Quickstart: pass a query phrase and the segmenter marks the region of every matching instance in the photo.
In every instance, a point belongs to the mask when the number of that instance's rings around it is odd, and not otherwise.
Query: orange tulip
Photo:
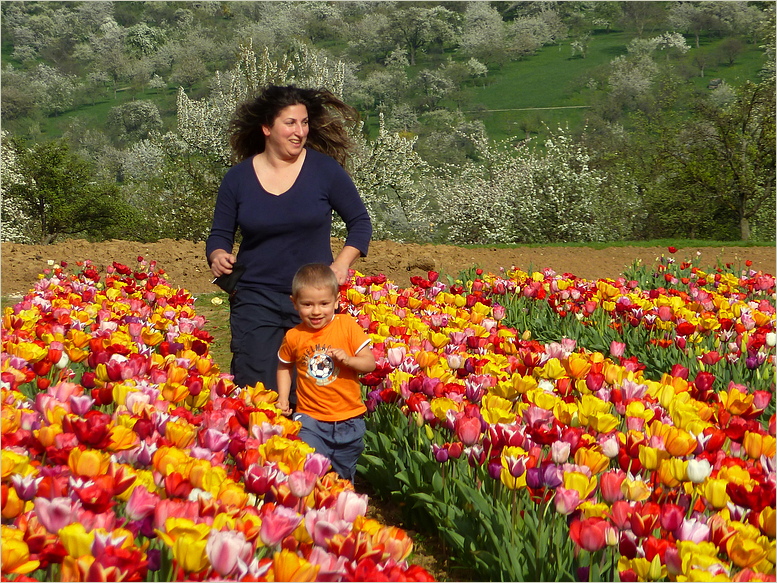
[[[110,453],[91,449],[81,449],[77,447],[71,450],[68,459],[68,465],[72,473],[79,476],[88,477],[93,477],[107,473],[111,463],[110,457]]]
[[[737,532],[726,542],[726,551],[734,564],[742,568],[753,567],[766,558],[766,551],[763,546],[742,532]]]
[[[770,458],[775,456],[775,437],[767,434],[761,434],[750,432],[745,432],[743,440],[743,445],[746,452],[749,457],[755,459],[759,459],[762,455]]]
[[[284,549],[279,552],[274,554],[272,566],[275,581],[296,581],[300,582],[315,581],[320,569],[320,565],[314,565],[303,558],[296,553]]]
[[[31,560],[29,548],[27,544],[23,539],[23,532],[13,528],[3,525],[2,530],[2,543],[0,546],[0,551],[2,570],[2,574],[28,574],[38,569],[40,562],[37,560]]]

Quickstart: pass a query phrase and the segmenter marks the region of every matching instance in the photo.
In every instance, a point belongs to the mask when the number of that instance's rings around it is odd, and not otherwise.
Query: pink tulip
[[[318,478],[318,475],[312,472],[304,470],[297,470],[289,474],[287,482],[292,494],[298,498],[303,498],[307,496],[312,492]]]
[[[81,523],[87,532],[97,529],[103,529],[109,531],[116,529],[117,515],[111,510],[97,514],[93,512],[85,510],[79,510],[76,521]]]
[[[569,459],[571,449],[571,445],[564,441],[559,440],[553,442],[551,445],[551,457],[554,463],[559,464],[566,463]]]
[[[392,347],[387,350],[387,358],[389,362],[392,366],[396,368],[401,364],[405,357],[406,353],[406,348],[403,346],[395,346],[397,347]]]
[[[304,464],[304,470],[315,473],[317,476],[322,477],[327,474],[331,466],[331,462],[327,457],[319,453],[313,453],[308,455]]]
[[[69,399],[71,412],[76,415],[83,416],[89,411],[94,403],[94,399],[90,396],[85,394],[83,395],[71,395]]]
[[[315,546],[307,560],[312,564],[320,567],[315,580],[325,582],[331,582],[343,580],[347,572],[346,568],[347,560],[345,556],[338,556],[321,548],[327,545]]]
[[[284,506],[277,506],[273,511],[263,516],[260,531],[260,537],[264,544],[269,547],[276,547],[289,535],[295,530],[302,520],[302,516],[294,510]]]
[[[610,345],[610,354],[615,357],[621,357],[625,354],[626,344],[624,343],[613,340]]]
[[[328,509],[310,510],[305,514],[305,525],[308,532],[316,545],[326,548],[328,542],[334,535],[339,534],[347,535],[352,528],[352,523],[342,519],[337,515],[337,511],[333,508]]]
[[[153,523],[155,529],[163,530],[165,522],[169,517],[186,518],[196,522],[199,517],[199,503],[190,501],[183,501],[175,499],[164,499],[159,500],[154,510],[154,518]]]
[[[708,541],[710,534],[710,527],[694,518],[689,519],[684,519],[676,534],[677,540],[686,541],[690,541],[697,543]]]
[[[66,497],[58,497],[51,500],[45,498],[39,497],[34,499],[34,509],[39,521],[50,533],[55,534],[62,528],[76,521],[81,506],[80,502],[75,502]]]
[[[232,575],[238,567],[238,561],[246,563],[250,560],[253,553],[253,545],[247,541],[243,532],[237,531],[220,531],[212,530],[206,544],[206,553],[212,567],[220,576],[225,577]]]
[[[339,517],[344,520],[353,523],[358,516],[363,516],[366,514],[368,505],[368,496],[349,490],[344,490],[338,497],[334,507]]]
[[[555,492],[555,505],[557,513],[567,516],[576,510],[580,503],[580,495],[578,491],[574,489],[567,489],[559,485]]]
[[[160,502],[160,498],[157,494],[149,492],[145,486],[140,485],[134,488],[127,502],[126,509],[127,517],[131,520],[140,520],[154,513],[156,506]]]
[[[672,321],[672,309],[668,306],[660,306],[658,309],[658,318],[664,321]]]
[[[199,438],[202,446],[213,452],[225,451],[230,441],[229,435],[217,430],[209,428],[199,433]]]
[[[603,500],[609,504],[624,499],[624,495],[621,489],[621,486],[627,475],[621,470],[610,470],[600,475],[600,493]]]

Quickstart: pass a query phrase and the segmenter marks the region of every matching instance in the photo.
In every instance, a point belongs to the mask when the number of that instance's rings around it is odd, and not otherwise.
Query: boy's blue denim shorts
[[[353,482],[359,457],[364,449],[364,436],[366,428],[364,419],[362,415],[341,421],[333,422],[320,421],[300,412],[293,414],[293,420],[302,422],[302,427],[299,433],[299,437],[318,452],[329,458],[333,469],[342,478],[347,479]]]

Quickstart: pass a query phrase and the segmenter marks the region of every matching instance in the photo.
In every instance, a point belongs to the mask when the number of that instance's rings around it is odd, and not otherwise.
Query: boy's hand
[[[343,349],[337,348],[331,348],[328,353],[336,362],[347,367],[349,366],[349,355]]]
[[[281,411],[284,416],[290,416],[292,412],[290,407],[289,400],[281,400],[279,399],[276,403],[276,405]]]

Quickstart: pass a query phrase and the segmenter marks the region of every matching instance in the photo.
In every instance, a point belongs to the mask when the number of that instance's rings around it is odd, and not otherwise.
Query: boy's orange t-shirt
[[[362,400],[359,373],[348,367],[340,368],[326,352],[332,348],[341,348],[353,356],[370,343],[369,337],[353,318],[346,314],[335,314],[333,320],[322,329],[313,330],[301,324],[287,331],[278,353],[279,359],[285,363],[294,363],[297,371],[297,401],[296,410],[320,421],[335,422],[358,416],[367,410]]]

